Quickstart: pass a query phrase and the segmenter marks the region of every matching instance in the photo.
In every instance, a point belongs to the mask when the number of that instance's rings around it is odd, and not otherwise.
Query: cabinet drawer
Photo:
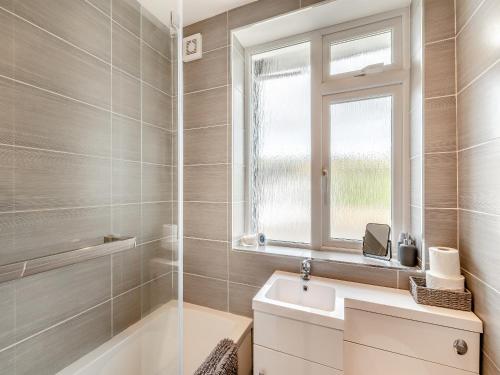
[[[342,371],[337,370],[315,363],[296,357],[256,345],[254,345],[254,375],[336,375],[343,375]]]
[[[346,341],[357,343],[421,359],[478,373],[479,372],[480,338],[478,333],[467,331],[426,323],[348,308],[345,311],[345,327],[344,336]],[[458,355],[453,345],[456,339],[462,339],[467,343],[468,349],[466,354]]]
[[[254,343],[269,348],[337,369],[343,370],[343,332],[338,330],[263,313],[255,311],[254,316]]]
[[[345,342],[345,375],[394,375],[398,374],[411,375],[471,375],[471,372],[426,361],[361,345],[348,342]]]

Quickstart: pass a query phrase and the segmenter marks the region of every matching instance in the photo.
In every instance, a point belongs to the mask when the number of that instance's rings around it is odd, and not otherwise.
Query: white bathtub
[[[155,375],[177,374],[178,343],[178,310],[176,301],[171,301],[64,369],[58,375]],[[220,340],[227,337],[240,344],[238,353],[239,367],[239,375],[250,375],[252,371],[251,334],[252,319],[191,304],[184,303],[184,375],[190,375],[194,372]]]

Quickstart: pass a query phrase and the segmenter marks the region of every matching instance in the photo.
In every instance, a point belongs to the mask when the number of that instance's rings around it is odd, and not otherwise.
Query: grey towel
[[[200,366],[193,375],[238,375],[238,361],[237,354],[238,346],[231,340],[226,338],[220,341],[204,362]]]

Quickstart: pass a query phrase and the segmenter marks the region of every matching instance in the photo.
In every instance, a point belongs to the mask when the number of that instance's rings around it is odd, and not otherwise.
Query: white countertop
[[[330,279],[311,276],[311,280],[333,286],[336,291],[336,306],[334,311],[325,311],[286,303],[270,299],[266,295],[275,280],[279,278],[297,279],[300,275],[281,271],[276,271],[270,278],[253,299],[253,309],[257,311],[266,312],[333,328],[343,330],[344,314],[344,307],[363,310],[381,314],[454,328],[475,332],[482,332],[482,322],[474,313],[431,306],[417,304],[414,300],[409,291]]]

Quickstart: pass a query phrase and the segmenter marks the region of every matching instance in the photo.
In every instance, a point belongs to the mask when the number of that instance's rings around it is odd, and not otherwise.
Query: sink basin
[[[335,304],[336,292],[334,287],[329,285],[325,285],[313,280],[310,280],[306,282],[299,278],[293,279],[277,278],[272,284],[266,294],[266,297],[272,300],[325,311],[335,311]]]
[[[343,328],[344,304],[344,297],[342,288],[342,284],[335,280],[312,276],[310,280],[304,282],[298,274],[276,271],[259,291],[253,299],[252,306],[254,312],[264,313],[337,329]]]

